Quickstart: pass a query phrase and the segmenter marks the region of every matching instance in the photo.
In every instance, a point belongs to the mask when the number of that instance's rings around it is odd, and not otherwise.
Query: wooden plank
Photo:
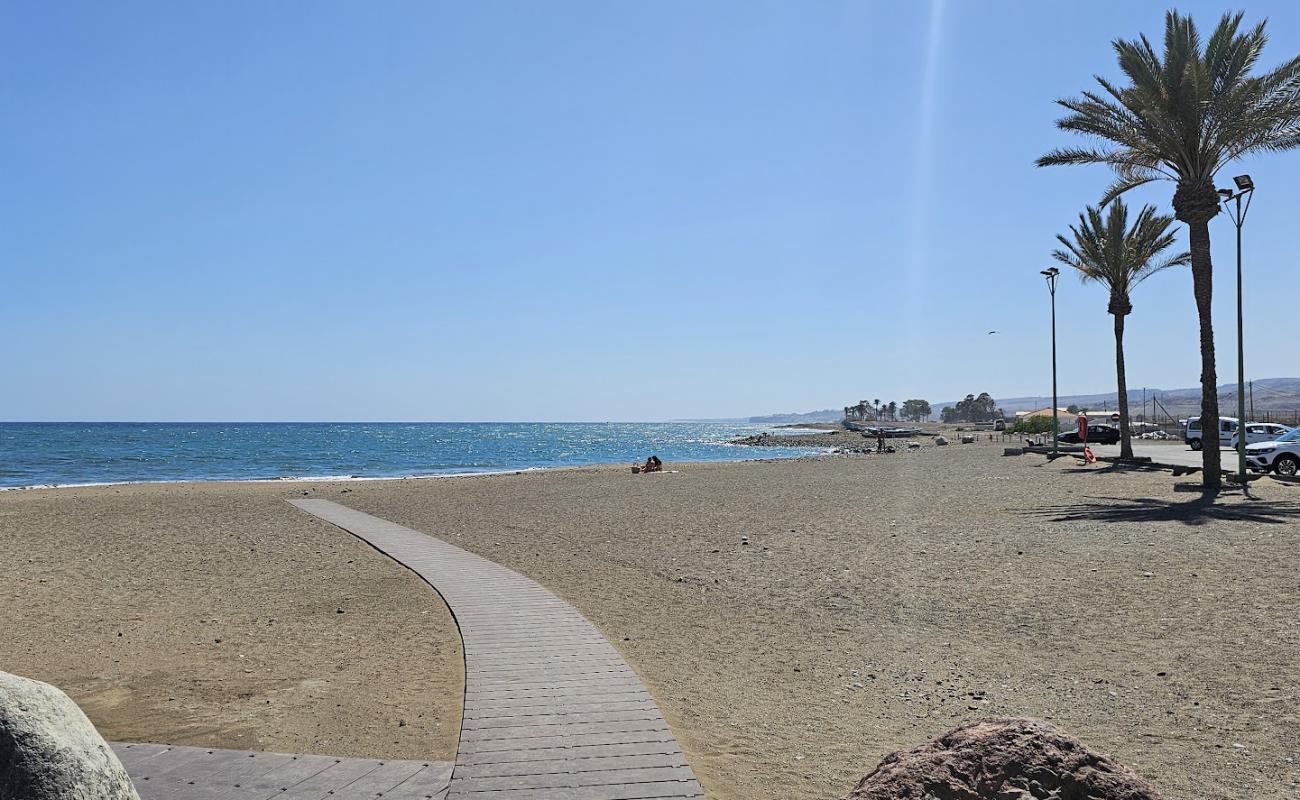
[[[384,800],[438,800],[446,794],[453,771],[453,765],[449,763],[433,762],[422,770],[384,794]]]
[[[170,747],[162,744],[110,742],[109,745],[123,766],[141,764],[168,751]]]
[[[653,767],[647,768],[619,769],[595,772],[538,774],[480,778],[462,778],[458,775],[454,776],[453,794],[503,790],[558,788],[574,788],[586,786],[614,786],[643,783],[686,781],[694,778],[688,767]]]
[[[682,755],[675,741],[668,739],[628,743],[546,747],[512,750],[485,751],[463,755],[459,763],[467,766],[503,763],[517,763],[536,760],[598,758],[619,756],[668,755]]]
[[[517,762],[499,762],[487,764],[457,766],[458,777],[462,779],[548,774],[555,773],[571,774],[585,772],[609,772],[619,770],[660,768],[678,768],[686,766],[684,755],[677,753],[585,758],[558,758]]]
[[[467,763],[484,754],[561,747],[573,747],[609,744],[610,738],[606,732],[574,733],[558,735],[463,741],[458,759]],[[651,742],[676,743],[670,731],[664,726],[635,731],[621,731],[618,738],[621,744]]]
[[[364,777],[380,767],[381,761],[368,759],[343,759],[275,796],[279,800],[321,800],[329,795],[334,800],[347,800],[348,796],[345,791],[349,785]]]
[[[425,763],[408,761],[393,761],[383,763],[373,771],[346,787],[346,793],[349,798],[371,798],[386,796],[388,792],[425,768]]]
[[[239,753],[228,758],[214,758],[207,784],[197,784],[205,787],[204,793],[191,795],[187,792],[187,797],[200,798],[207,800],[251,800],[265,795],[251,785],[259,777],[292,762],[293,755],[269,753]]]
[[[661,719],[646,719],[625,721],[607,722],[573,723],[561,725],[521,726],[506,728],[464,729],[462,736],[462,751],[466,744],[492,740],[514,740],[538,737],[573,736],[589,734],[605,734],[604,741],[610,742],[625,741],[626,737],[608,734],[638,733],[650,730],[667,731],[667,725]]]
[[[263,799],[276,796],[294,786],[303,782],[338,763],[341,759],[327,756],[309,755],[294,755],[289,762],[248,782],[251,795]]]
[[[625,784],[621,786],[598,786],[551,788],[530,788],[526,790],[508,790],[448,793],[447,800],[672,800],[702,800],[705,795],[692,780],[659,780],[661,782]]]

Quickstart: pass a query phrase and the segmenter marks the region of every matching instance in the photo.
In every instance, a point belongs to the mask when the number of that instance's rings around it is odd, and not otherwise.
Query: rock
[[[78,706],[60,690],[47,684],[0,671],[0,800],[140,800],[129,777],[118,759]]]
[[[948,441],[945,437],[941,436],[937,436],[934,440],[935,446],[944,446],[948,445]]]
[[[970,444],[975,442],[976,438],[973,434],[960,434],[960,442],[963,444]]]
[[[1083,743],[1046,722],[1024,718],[990,718],[963,725],[922,746],[888,755],[875,770],[861,780],[845,800],[1040,800],[1160,800],[1160,795],[1144,778],[1107,756],[1090,751]]]

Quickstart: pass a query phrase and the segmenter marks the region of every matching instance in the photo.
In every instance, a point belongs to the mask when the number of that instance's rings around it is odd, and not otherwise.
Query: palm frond
[[[1152,174],[1143,176],[1119,176],[1104,192],[1099,202],[1100,207],[1106,207],[1126,192],[1138,187],[1162,179],[1159,175]]]
[[[1098,282],[1108,288],[1112,297],[1122,299],[1121,307],[1129,305],[1129,294],[1134,287],[1154,274],[1172,267],[1190,263],[1190,254],[1185,251],[1169,257],[1164,254],[1175,244],[1174,220],[1172,216],[1158,213],[1154,206],[1144,205],[1130,224],[1129,210],[1122,200],[1115,200],[1104,216],[1100,207],[1089,206],[1079,214],[1078,222],[1069,226],[1069,234],[1056,237],[1061,246],[1050,253],[1055,260],[1074,269],[1082,282]]]
[[[1103,205],[1134,187],[1164,177],[1180,183],[1209,183],[1226,163],[1246,154],[1300,148],[1300,56],[1262,75],[1253,75],[1268,41],[1265,21],[1245,29],[1242,12],[1225,13],[1204,42],[1191,16],[1169,11],[1167,15],[1161,54],[1146,36],[1111,43],[1126,83],[1119,85],[1097,76],[1098,91],[1084,91],[1077,97],[1057,101],[1068,113],[1055,123],[1062,130],[1083,134],[1102,143],[1091,149],[1061,148],[1038,160],[1039,167],[1066,164],[1101,164],[1111,167],[1118,177],[1103,196]]]

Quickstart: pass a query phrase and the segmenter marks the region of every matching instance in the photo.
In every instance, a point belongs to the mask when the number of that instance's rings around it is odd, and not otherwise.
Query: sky
[[[1054,147],[1084,142],[1054,129],[1058,99],[1091,87],[1093,74],[1117,76],[1110,40],[1163,32],[1163,6],[1151,3],[986,2],[422,2],[2,3],[0,25],[0,420],[665,420],[837,408],[865,398],[948,400],[985,390],[997,397],[1050,394],[1049,297],[1040,274],[1060,233],[1111,181],[1104,167],[1035,169],[1033,159]],[[1300,376],[1295,334],[1300,152],[1259,156],[1220,176],[1250,171],[1260,189],[1245,228],[1247,375],[1252,378]],[[1189,270],[1162,272],[1137,290],[1126,333],[1129,387],[1185,388],[1199,382],[1199,349]],[[1063,275],[1057,296],[1061,394],[1105,391],[1114,385],[1114,344],[1105,291]],[[1234,232],[1225,216],[1212,222],[1220,383],[1235,378]],[[1270,18],[1266,66],[1300,53],[1300,5],[1255,2],[1247,19]],[[1173,186],[1159,183],[1130,198],[1168,210]],[[1208,30],[1225,6],[1181,3]]]

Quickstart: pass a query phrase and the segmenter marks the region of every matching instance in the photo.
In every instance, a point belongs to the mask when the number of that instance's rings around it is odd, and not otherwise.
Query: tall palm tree
[[[1157,214],[1154,206],[1144,206],[1130,228],[1128,221],[1128,207],[1118,198],[1111,203],[1104,221],[1100,209],[1090,206],[1079,217],[1079,224],[1070,226],[1071,237],[1056,236],[1065,249],[1054,250],[1052,254],[1055,259],[1075,269],[1083,281],[1100,283],[1109,290],[1108,312],[1113,315],[1116,347],[1116,366],[1121,438],[1121,458],[1133,459],[1129,421],[1127,389],[1123,342],[1125,317],[1132,312],[1131,290],[1152,275],[1171,266],[1190,264],[1190,254],[1186,252],[1167,257],[1161,257],[1175,242],[1175,233],[1169,229],[1174,221],[1172,216]]]
[[[1267,42],[1264,22],[1241,33],[1242,13],[1225,14],[1204,44],[1191,18],[1172,11],[1167,13],[1163,55],[1158,55],[1144,35],[1133,41],[1117,40],[1112,44],[1129,85],[1119,86],[1098,77],[1102,92],[1085,92],[1078,98],[1057,101],[1070,113],[1056,122],[1060,129],[1090,136],[1103,142],[1099,147],[1058,149],[1037,160],[1039,166],[1066,164],[1104,164],[1114,169],[1116,179],[1103,196],[1103,205],[1130,189],[1159,179],[1175,182],[1174,217],[1188,225],[1193,286],[1200,324],[1201,374],[1201,421],[1205,429],[1217,430],[1219,412],[1211,311],[1212,269],[1208,223],[1220,211],[1214,176],[1227,164],[1242,155],[1300,147],[1300,56],[1262,75],[1251,75]],[[1217,492],[1221,485],[1219,448],[1203,448],[1203,487],[1207,493]]]

